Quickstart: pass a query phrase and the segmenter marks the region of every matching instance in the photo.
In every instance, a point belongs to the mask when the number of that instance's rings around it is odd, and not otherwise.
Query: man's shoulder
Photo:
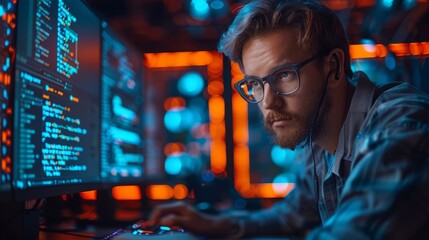
[[[421,90],[410,84],[406,82],[393,82],[391,83],[385,84],[377,87],[375,93],[375,100],[374,105],[376,106],[382,104],[391,103],[393,108],[395,106],[397,107],[403,105],[413,104],[422,105],[422,107],[429,107],[429,95]],[[388,105],[384,105],[385,108]]]
[[[361,127],[361,133],[369,134],[382,131],[386,134],[395,132],[399,134],[404,131],[408,131],[411,129],[422,129],[425,133],[429,127],[429,95],[407,83],[392,83],[377,88],[372,107],[368,113],[364,122]]]

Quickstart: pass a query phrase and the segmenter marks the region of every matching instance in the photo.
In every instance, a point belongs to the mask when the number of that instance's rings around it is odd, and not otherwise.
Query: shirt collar
[[[341,177],[340,172],[341,163],[343,159],[347,161],[352,161],[353,150],[355,139],[368,112],[372,105],[374,93],[376,88],[374,84],[370,81],[365,73],[361,72],[356,72],[353,76],[352,82],[357,80],[357,86],[352,98],[350,106],[347,115],[340,132],[338,145],[335,154],[335,158],[333,168],[332,170],[334,174]]]

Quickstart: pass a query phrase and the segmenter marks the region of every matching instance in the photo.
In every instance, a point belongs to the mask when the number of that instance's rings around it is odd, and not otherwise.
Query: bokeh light
[[[272,147],[271,152],[271,158],[272,160],[277,166],[282,167],[286,167],[290,166],[295,159],[296,157],[296,151],[293,151],[289,149],[283,149],[280,147],[276,145]]]
[[[187,108],[173,108],[169,110],[165,113],[164,120],[164,124],[167,130],[174,133],[180,133],[180,132],[189,130],[194,126],[199,123],[200,119],[197,114],[193,111]]]
[[[165,161],[165,170],[168,174],[173,175],[177,175],[181,172],[182,168],[182,159],[181,155],[177,154],[173,154],[173,155],[168,156]]]
[[[179,92],[186,96],[195,96],[201,93],[204,87],[204,80],[201,74],[200,74],[196,72],[188,72],[181,77],[178,82],[178,88]]]

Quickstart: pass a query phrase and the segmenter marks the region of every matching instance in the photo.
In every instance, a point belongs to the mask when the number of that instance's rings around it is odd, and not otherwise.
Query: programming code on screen
[[[142,65],[141,57],[138,52],[128,44],[123,41],[107,27],[105,25],[102,34],[102,103],[102,127],[101,150],[101,176],[104,182],[122,182],[128,179],[139,178],[144,175],[143,164],[144,159],[143,154],[143,150],[144,142],[142,136],[143,132],[142,117]]]
[[[15,115],[14,126],[15,130],[14,143],[14,186],[19,189],[48,185],[57,185],[75,183],[93,182],[99,179],[99,123],[100,111],[99,107],[100,44],[100,22],[97,17],[86,8],[80,1],[66,0],[28,0],[19,2],[17,45],[15,104],[14,111]]]

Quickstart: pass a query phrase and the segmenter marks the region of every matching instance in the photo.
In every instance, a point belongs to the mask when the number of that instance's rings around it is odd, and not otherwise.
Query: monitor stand
[[[115,212],[117,208],[117,204],[115,200],[112,195],[111,190],[110,188],[106,189],[101,189],[97,190],[97,200],[96,207],[97,219],[98,223],[104,225],[108,225],[112,224],[116,221],[115,218]]]
[[[94,225],[107,226],[113,226],[124,227],[129,225],[133,223],[137,220],[141,218],[143,213],[141,209],[142,209],[142,200],[134,201],[118,201],[113,198],[111,188],[106,188],[97,190],[97,199],[95,203],[95,209],[97,217],[95,221],[87,222]]]

